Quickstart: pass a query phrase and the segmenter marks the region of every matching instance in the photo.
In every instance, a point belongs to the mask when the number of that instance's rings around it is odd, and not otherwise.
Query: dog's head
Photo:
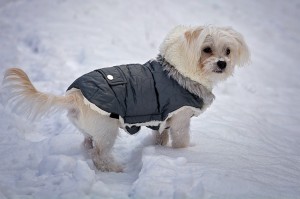
[[[247,46],[241,34],[229,27],[200,26],[192,28],[183,26],[178,26],[169,33],[160,47],[160,54],[183,75],[202,84],[210,89],[218,82],[226,79],[233,74],[235,65],[243,66],[250,61],[250,54]]]

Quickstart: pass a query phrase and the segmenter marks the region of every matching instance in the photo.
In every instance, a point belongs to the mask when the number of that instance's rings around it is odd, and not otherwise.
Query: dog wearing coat
[[[250,59],[250,53],[242,35],[230,27],[202,26],[195,27],[177,26],[169,33],[161,44],[159,54],[156,59],[151,60],[144,64],[130,64],[98,69],[80,77],[71,84],[64,96],[58,96],[41,92],[35,88],[24,71],[18,68],[10,68],[4,73],[3,86],[9,97],[7,102],[21,110],[30,117],[37,118],[53,110],[67,109],[70,121],[86,136],[82,144],[89,152],[96,168],[102,171],[122,172],[123,168],[113,158],[111,151],[118,134],[120,128],[131,134],[137,133],[142,125],[152,129],[156,140],[156,144],[166,145],[170,138],[172,147],[177,148],[188,147],[190,139],[189,130],[191,117],[197,116],[206,110],[214,100],[212,89],[217,83],[226,79],[233,74],[235,66],[241,66],[247,64]]]

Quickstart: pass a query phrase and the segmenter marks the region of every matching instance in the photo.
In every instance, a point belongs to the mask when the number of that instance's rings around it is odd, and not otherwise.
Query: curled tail
[[[3,94],[5,96],[5,100],[6,104],[10,105],[17,113],[25,114],[29,119],[35,119],[44,115],[51,111],[56,110],[59,108],[66,108],[71,107],[74,103],[74,99],[72,95],[58,96],[51,94],[44,93],[39,91],[34,87],[26,73],[22,70],[18,68],[10,68],[5,72],[2,84]]]

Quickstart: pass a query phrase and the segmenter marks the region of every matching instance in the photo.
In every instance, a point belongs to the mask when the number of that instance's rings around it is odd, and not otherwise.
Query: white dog
[[[69,88],[65,96],[59,96],[43,93],[35,89],[25,72],[20,69],[12,68],[6,71],[3,82],[3,86],[8,89],[9,98],[8,102],[34,118],[38,117],[52,110],[67,109],[69,118],[81,132],[85,135],[84,146],[90,153],[95,166],[102,171],[113,171],[118,172],[122,171],[122,167],[114,161],[111,151],[120,128],[132,134],[137,132],[142,125],[153,129],[157,144],[167,145],[170,134],[172,147],[188,147],[190,139],[189,135],[190,117],[200,115],[212,102],[215,96],[211,93],[214,86],[219,82],[226,79],[233,74],[235,65],[241,66],[249,62],[250,56],[248,48],[241,34],[229,27],[200,26],[194,27],[178,26],[171,31],[160,46],[160,53],[156,59],[150,61],[143,65],[135,64],[119,66],[103,69],[99,69],[85,75],[75,81]]]

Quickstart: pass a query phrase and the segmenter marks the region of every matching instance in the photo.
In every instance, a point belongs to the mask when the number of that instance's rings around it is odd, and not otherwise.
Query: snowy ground
[[[216,1],[195,1],[165,0],[145,1],[133,0],[125,1],[35,0],[0,0],[0,76],[9,67],[18,66],[24,69],[29,75],[38,89],[62,95],[67,86],[77,77],[96,68],[128,63],[143,63],[156,56],[159,44],[170,29],[177,24],[195,25],[204,24],[229,25],[240,31],[248,41],[252,54],[252,63],[248,66],[237,70],[234,76],[214,90],[216,100],[208,111],[192,121],[191,132],[192,142],[190,148],[182,149],[154,146],[149,130],[145,129],[135,136],[129,136],[122,131],[114,149],[115,156],[126,168],[125,173],[103,173],[93,170],[91,161],[81,152],[80,144],[83,137],[67,120],[64,113],[59,113],[33,123],[28,121],[0,105],[0,199],[11,198],[179,198],[300,198],[300,72],[299,68],[300,42],[300,1],[242,1],[238,0]]]

